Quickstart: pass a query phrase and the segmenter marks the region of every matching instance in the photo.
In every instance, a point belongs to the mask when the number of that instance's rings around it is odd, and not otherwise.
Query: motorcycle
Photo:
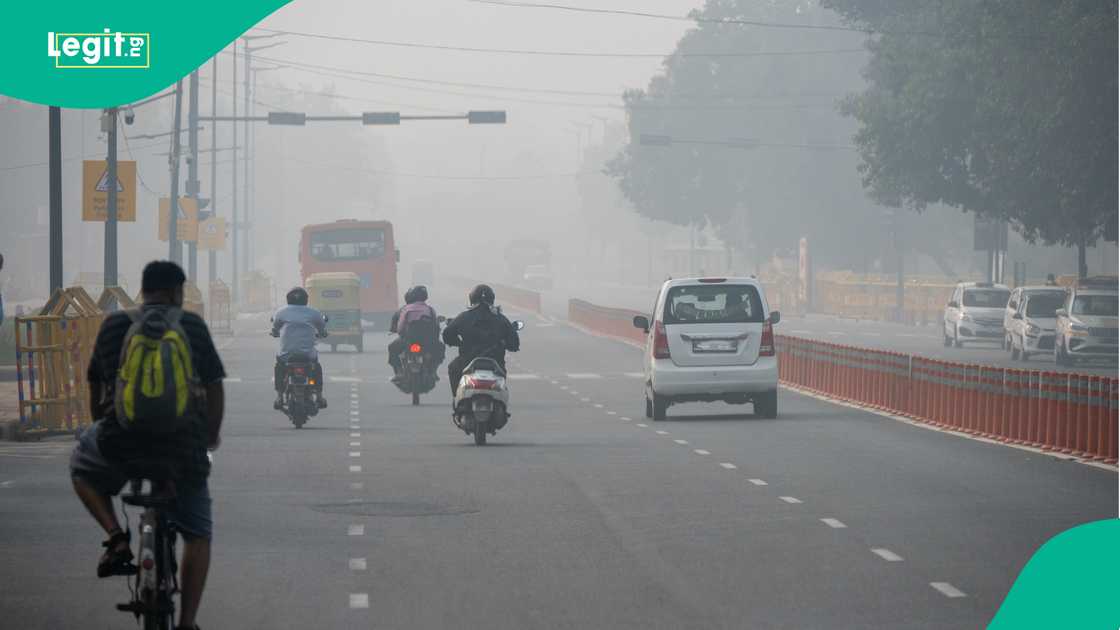
[[[321,385],[315,381],[313,368],[314,364],[310,356],[299,354],[289,356],[285,362],[284,381],[284,388],[279,405],[274,404],[274,408],[283,412],[298,430],[312,417],[316,416],[321,408],[325,406],[319,399],[319,389]],[[315,336],[320,339],[326,337],[330,333]],[[279,334],[270,334],[274,337],[279,337]]]
[[[423,344],[413,341],[405,349],[400,355],[402,377],[394,381],[402,392],[411,395],[412,405],[420,405],[420,396],[429,392],[434,389],[439,379],[436,371],[437,365],[435,358]],[[438,325],[445,321],[446,317],[438,316],[433,338],[438,339],[439,333]]]
[[[493,435],[505,426],[511,416],[508,411],[510,398],[506,374],[496,359],[484,355],[502,346],[501,341],[496,348],[489,349],[480,356],[472,360],[464,369],[455,397],[453,419],[455,425],[469,435],[473,435],[475,444],[480,446],[486,444],[488,434]],[[513,325],[519,332],[524,326],[524,322],[514,320]]]

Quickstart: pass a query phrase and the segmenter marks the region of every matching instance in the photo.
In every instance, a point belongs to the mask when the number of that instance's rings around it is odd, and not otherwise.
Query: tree
[[[1117,220],[1117,5],[1097,0],[943,0],[935,3],[912,0],[821,0],[874,33],[867,39],[871,56],[864,72],[868,87],[845,101],[844,111],[860,123],[857,139],[864,185],[878,202],[920,209],[938,202],[1009,221],[1030,242],[1060,243],[1079,247],[1080,273],[1085,274],[1084,249],[1113,230]]]

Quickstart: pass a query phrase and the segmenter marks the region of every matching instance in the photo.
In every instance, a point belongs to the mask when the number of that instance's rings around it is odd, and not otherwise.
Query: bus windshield
[[[350,228],[350,229],[315,231],[310,234],[310,255],[318,261],[349,261],[381,258],[385,253],[385,233],[383,229],[373,228]]]

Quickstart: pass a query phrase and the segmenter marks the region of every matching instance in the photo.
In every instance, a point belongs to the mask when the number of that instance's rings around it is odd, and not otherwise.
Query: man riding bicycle
[[[98,333],[87,373],[90,389],[90,403],[95,423],[82,432],[70,462],[72,483],[78,497],[108,536],[97,570],[98,577],[135,574],[129,533],[121,529],[111,501],[127,482],[130,462],[159,462],[175,473],[173,480],[174,499],[168,511],[169,519],[184,539],[181,567],[181,600],[179,629],[193,629],[209,567],[212,524],[208,480],[210,465],[206,451],[218,448],[224,411],[224,369],[204,320],[194,313],[182,311],[184,271],[172,261],[154,261],[144,268],[142,278],[142,307],[134,312],[118,311],[107,316]],[[130,429],[118,416],[115,387],[119,374],[124,343],[133,336],[136,320],[169,322],[184,333],[189,347],[192,404],[187,407],[183,424],[170,432],[154,434]]]

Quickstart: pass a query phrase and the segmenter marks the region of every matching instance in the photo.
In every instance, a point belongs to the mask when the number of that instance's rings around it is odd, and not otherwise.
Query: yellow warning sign
[[[226,246],[226,222],[224,218],[218,217],[211,217],[199,223],[197,245],[200,250],[224,250]]]
[[[180,197],[178,205],[179,214],[176,237],[178,241],[192,242],[197,240],[199,224],[197,203],[195,199],[188,197]],[[169,214],[170,198],[160,198],[159,203],[158,239],[164,241],[169,241]]]
[[[106,221],[108,217],[108,193],[110,185],[107,162],[103,160],[84,160],[83,164],[82,177],[82,221]],[[114,184],[117,191],[117,221],[132,222],[136,220],[136,162],[117,160],[117,180]]]

